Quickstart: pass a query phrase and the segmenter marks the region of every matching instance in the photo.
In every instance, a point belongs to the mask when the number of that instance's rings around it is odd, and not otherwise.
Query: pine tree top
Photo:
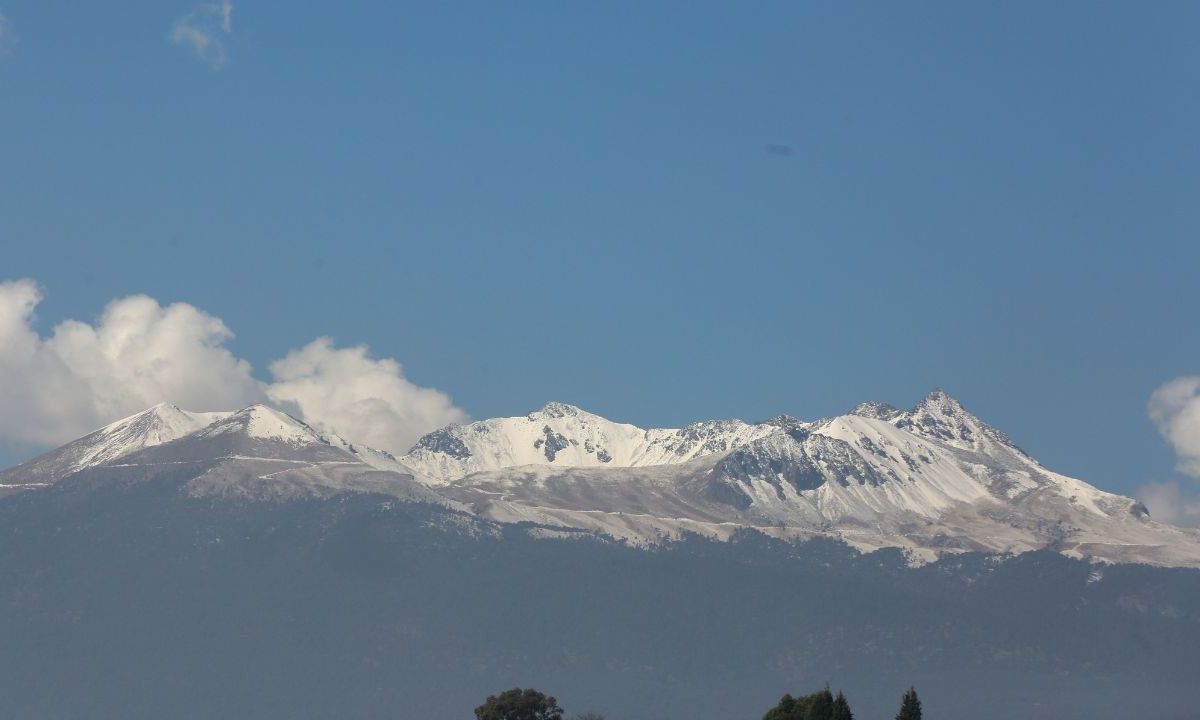
[[[896,720],[922,720],[922,713],[921,704],[914,687],[910,687],[904,694],[901,707],[896,717]]]

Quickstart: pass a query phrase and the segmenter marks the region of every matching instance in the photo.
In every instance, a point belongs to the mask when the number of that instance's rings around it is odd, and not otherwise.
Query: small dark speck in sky
[[[770,155],[791,156],[795,153],[791,146],[782,144],[767,144],[765,147],[765,152]]]

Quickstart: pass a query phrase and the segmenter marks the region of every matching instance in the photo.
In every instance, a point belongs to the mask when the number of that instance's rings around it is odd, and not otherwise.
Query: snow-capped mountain
[[[456,717],[443,701],[456,693],[482,698],[505,672],[553,678],[561,671],[604,685],[596,696],[619,697],[636,681],[640,696],[619,711],[636,718],[652,696],[666,715],[684,706],[689,717],[734,717],[743,700],[708,711],[724,697],[770,697],[804,678],[852,670],[862,687],[920,685],[964,717],[985,697],[991,718],[1068,715],[1099,691],[1089,711],[1097,718],[1115,701],[1130,703],[1121,716],[1146,712],[1145,697],[1161,699],[1155,717],[1190,717],[1200,627],[1200,570],[1200,539],[1199,533],[1157,524],[1134,502],[1048,470],[939,390],[908,411],[868,403],[831,419],[703,422],[678,430],[642,430],[555,403],[530,415],[452,427],[428,436],[403,459],[424,461],[422,482],[397,459],[356,445],[262,404],[207,416],[159,405],[7,472],[0,508],[0,668],[2,717],[126,717],[133,697],[140,717],[236,717],[248,698],[265,698],[261,667],[279,668],[265,706],[272,717],[375,716],[424,696],[421,717]],[[97,695],[96,668],[127,685]],[[1112,688],[1114,678],[1136,678],[1141,684]],[[680,688],[681,667],[700,681]]]
[[[137,451],[177,439],[230,416],[228,412],[191,413],[169,403],[161,403],[146,410],[112,423],[96,431],[13,468],[0,472],[0,486],[36,486],[50,484],[77,471],[111,462]]]
[[[528,415],[450,426],[426,435],[402,458],[353,444],[273,408],[257,405],[233,413],[191,413],[163,404],[111,425],[0,475],[7,492],[42,487],[86,472],[90,482],[103,477],[123,482],[143,476],[182,478],[187,494],[275,500],[369,492],[472,510],[488,520],[596,532],[645,545],[690,532],[725,540],[747,527],[780,538],[834,537],[863,550],[904,548],[914,560],[927,560],[948,552],[1016,553],[1049,548],[1071,556],[1118,562],[1200,566],[1200,533],[1157,524],[1139,503],[1048,470],[945,393],[936,389],[908,412],[878,403],[861,404],[845,415],[808,422],[784,415],[758,424],[732,420],[696,423],[680,429],[644,429],[611,420],[556,402]]]
[[[193,413],[165,403],[108,425],[93,433],[0,474],[0,489],[11,492],[49,486],[83,472],[105,470],[100,476],[120,481],[132,477],[161,475],[165,468],[186,474],[188,494],[281,499],[332,495],[341,492],[378,492],[407,499],[446,504],[446,500],[413,480],[411,473],[390,454],[350,443],[333,433],[323,433],[280,410],[257,404],[236,412]]]
[[[677,464],[699,457],[728,451],[770,434],[776,428],[766,425],[754,425],[735,420],[699,422],[680,429],[643,429],[630,424],[617,423],[564,403],[552,402],[525,416],[489,419],[464,425],[452,425],[425,435],[400,461],[431,485],[444,485],[472,473],[524,466],[625,468]]]
[[[1167,565],[1200,565],[1200,533],[1155,523],[1139,503],[1044,469],[1000,432],[979,420],[939,389],[906,412],[876,404],[858,406],[851,414],[807,423],[784,417],[758,425],[754,436],[724,452],[701,454],[678,464],[628,467],[555,467],[545,463],[473,473],[446,485],[442,493],[476,507],[486,517],[505,522],[530,522],[593,530],[644,543],[690,531],[723,539],[746,527],[780,537],[834,536],[864,550],[899,546],[919,560],[947,552],[972,551],[1015,553],[1048,547],[1072,556]]]
[[[231,433],[264,439],[282,440],[295,444],[313,443],[334,447],[377,469],[412,474],[390,453],[350,443],[336,434],[320,432],[285,413],[262,405],[255,405],[238,412],[189,412],[169,403],[161,403],[144,411],[114,422],[94,432],[13,468],[0,472],[0,488],[17,489],[50,485],[78,471],[113,463],[125,456],[197,433],[202,437]]]
[[[131,453],[61,480],[89,484],[115,482],[124,484],[158,481],[178,482],[186,494],[197,497],[213,496],[254,500],[289,500],[326,497],[348,492],[384,494],[406,500],[448,505],[453,504],[414,480],[410,474],[374,467],[352,446],[337,437],[324,434],[288,414],[263,405],[254,405],[234,413],[224,414],[215,421],[187,435]]]

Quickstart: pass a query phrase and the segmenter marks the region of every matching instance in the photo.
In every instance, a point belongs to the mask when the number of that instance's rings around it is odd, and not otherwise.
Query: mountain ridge
[[[8,491],[41,489],[90,467],[117,468],[193,462],[204,469],[185,486],[188,494],[234,496],[249,500],[286,500],[349,493],[377,493],[471,511],[492,521],[598,533],[644,546],[694,533],[725,540],[745,528],[790,541],[829,537],[865,551],[899,547],[917,563],[956,552],[1019,553],[1048,548],[1079,559],[1200,567],[1200,533],[1154,523],[1140,503],[1048,470],[942,390],[937,388],[906,412],[881,403],[861,403],[847,414],[807,421],[784,415],[753,424],[734,419],[695,422],[679,429],[643,428],[610,420],[565,403],[552,402],[526,415],[447,426],[424,436],[401,458],[356,445],[266,405],[254,405],[233,413],[195,414],[164,404],[117,422],[0,475]]]

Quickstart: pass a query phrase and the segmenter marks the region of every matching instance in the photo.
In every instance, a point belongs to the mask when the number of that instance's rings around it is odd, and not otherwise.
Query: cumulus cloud
[[[1182,487],[1179,482],[1148,483],[1138,490],[1138,498],[1150,512],[1151,518],[1157,521],[1185,527],[1200,527],[1200,495]]]
[[[216,71],[225,65],[227,58],[224,37],[232,33],[232,15],[233,9],[231,0],[222,0],[222,2],[203,4],[197,7],[191,12],[177,19],[173,25],[169,37],[172,43],[177,46],[188,48],[196,58],[207,64]]]
[[[1162,385],[1151,396],[1148,402],[1148,414],[1177,456],[1177,470],[1183,474],[1200,479],[1200,377],[1181,377]],[[1152,518],[1160,522],[1187,527],[1200,527],[1200,491],[1189,483],[1169,482],[1151,482],[1138,489],[1137,496],[1150,512]]]
[[[0,434],[22,442],[55,443],[76,437],[105,423],[130,414],[167,399],[186,407],[203,410],[242,405],[264,395],[261,384],[252,377],[250,365],[221,346],[233,335],[220,320],[181,302],[164,307],[147,296],[131,296],[111,302],[94,325],[71,320],[58,324],[47,338],[40,337],[32,326],[33,312],[42,299],[41,290],[30,280],[0,284]]]
[[[1200,377],[1183,377],[1164,384],[1153,393],[1148,404],[1149,414],[1163,436],[1170,444],[1178,456],[1178,471],[1200,479]]]
[[[183,302],[163,306],[151,297],[136,295],[112,301],[94,323],[66,320],[43,336],[34,328],[34,313],[43,296],[39,287],[29,279],[0,283],[0,438],[42,445],[57,445],[165,400],[190,410],[230,410],[265,401],[282,405],[312,425],[336,431],[351,442],[402,452],[420,434],[465,417],[444,393],[412,384],[394,359],[372,359],[364,346],[338,349],[327,339],[320,339],[272,364],[274,384],[255,379],[251,365],[224,346],[234,336],[223,321]]]
[[[270,369],[275,381],[268,390],[269,398],[278,405],[296,407],[304,418],[311,418],[319,427],[376,448],[398,453],[406,451],[427,430],[466,420],[466,416],[443,392],[417,386],[406,379],[399,364],[391,358],[377,359],[371,358],[365,345],[336,349],[329,338],[320,338],[272,363]]]

